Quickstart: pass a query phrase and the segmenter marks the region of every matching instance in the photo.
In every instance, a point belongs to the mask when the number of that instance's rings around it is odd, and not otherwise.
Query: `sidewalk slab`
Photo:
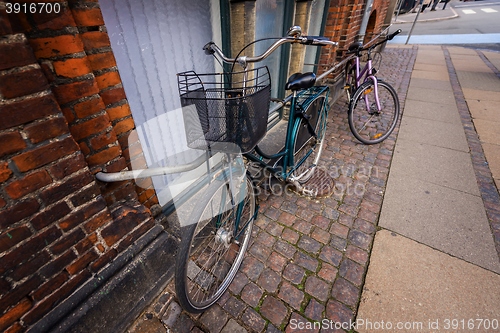
[[[414,178],[396,176],[390,175],[380,219],[379,226],[402,235],[451,255],[500,274],[500,265],[481,197]],[[370,269],[377,265],[370,263]]]
[[[410,84],[410,88],[408,92],[407,99],[410,100],[414,100],[430,102],[434,103],[449,104],[454,105],[455,101],[454,96],[452,92],[445,91],[441,91],[440,90],[438,94],[435,89],[412,87]]]
[[[452,89],[451,85],[449,81],[449,80],[444,81],[436,80],[431,80],[423,78],[416,77],[412,77],[410,84],[410,88],[424,88],[436,90],[450,91],[451,93]]]
[[[441,122],[446,122],[452,124],[462,125],[460,118],[457,112],[456,106],[448,104],[433,103],[429,102],[421,101],[408,100],[405,105],[404,113],[406,117],[412,117],[419,118]]]
[[[479,319],[497,320],[500,312],[500,279],[499,275],[443,253],[399,235],[384,230],[377,233],[371,258],[370,268],[368,272],[357,318],[374,323],[383,321],[394,325],[394,329],[379,330],[377,331],[390,332],[495,332],[479,326]],[[470,318],[474,321],[475,329],[445,329],[446,320],[465,320],[465,326]],[[395,329],[396,323],[415,323],[412,329]],[[376,331],[363,326],[357,325],[357,331],[361,333]]]

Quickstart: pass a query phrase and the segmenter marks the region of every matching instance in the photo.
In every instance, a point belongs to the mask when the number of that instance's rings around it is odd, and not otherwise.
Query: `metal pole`
[[[398,9],[396,13],[395,19],[395,23],[396,22],[400,12],[400,10],[404,1],[405,0],[400,0],[399,3]]]
[[[420,4],[418,8],[417,14],[413,23],[407,39],[405,45],[407,45],[411,36],[412,32],[417,21],[423,5],[423,0],[420,0]]]

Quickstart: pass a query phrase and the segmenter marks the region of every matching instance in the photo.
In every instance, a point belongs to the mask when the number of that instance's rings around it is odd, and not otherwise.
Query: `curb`
[[[458,13],[453,9],[455,8],[450,7],[453,13],[453,15],[444,17],[434,18],[424,19],[420,19],[416,22],[428,22],[445,20],[452,19],[459,17]],[[394,24],[403,24],[410,23],[414,22],[414,19],[412,20],[407,21],[398,19],[398,20],[395,21]]]

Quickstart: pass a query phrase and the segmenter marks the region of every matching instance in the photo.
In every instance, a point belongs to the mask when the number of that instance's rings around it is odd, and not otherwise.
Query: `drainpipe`
[[[358,35],[358,41],[363,42],[364,38],[366,34],[366,31],[370,15],[372,10],[373,4],[373,0],[367,0],[366,2],[365,9],[362,20],[360,28]]]

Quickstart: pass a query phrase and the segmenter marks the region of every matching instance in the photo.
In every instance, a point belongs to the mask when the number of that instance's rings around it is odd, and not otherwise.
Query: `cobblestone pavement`
[[[241,267],[228,291],[217,304],[204,313],[196,316],[183,312],[176,302],[172,283],[128,332],[299,332],[302,325],[308,322],[327,320],[321,330],[316,327],[306,332],[344,332],[332,323],[345,326],[355,317],[369,260],[373,237],[376,230],[398,129],[383,143],[370,146],[359,144],[351,134],[347,122],[347,108],[346,99],[343,95],[333,106],[329,115],[326,147],[323,152],[321,165],[328,174],[335,179],[335,191],[331,197],[311,200],[289,192],[278,194],[260,193],[260,214],[254,225],[252,242]],[[399,94],[402,111],[417,50],[415,46],[404,48],[388,48],[384,51],[382,65],[379,76],[393,85]]]

